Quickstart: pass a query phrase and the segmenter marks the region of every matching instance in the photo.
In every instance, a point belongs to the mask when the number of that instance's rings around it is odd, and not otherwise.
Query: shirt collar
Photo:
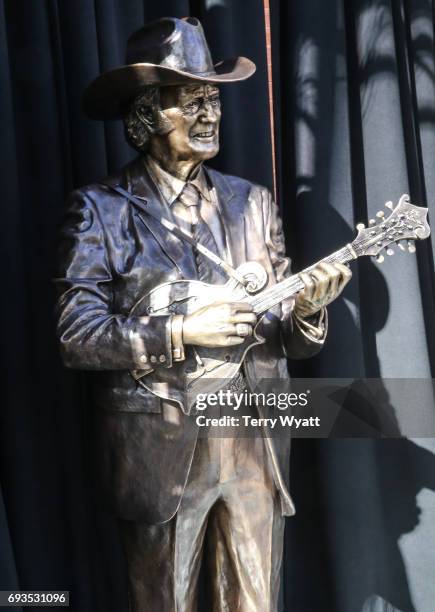
[[[145,162],[146,166],[150,174],[152,179],[160,191],[166,202],[171,205],[179,198],[187,182],[184,181],[166,171],[151,155],[147,155]],[[195,186],[201,194],[204,199],[211,201],[209,188],[204,170],[201,164],[197,169],[194,177],[189,182]]]

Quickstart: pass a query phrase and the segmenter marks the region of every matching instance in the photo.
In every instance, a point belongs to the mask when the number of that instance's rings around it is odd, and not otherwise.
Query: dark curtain
[[[94,495],[91,454],[93,437],[85,384],[80,375],[61,369],[54,337],[52,276],[57,229],[68,191],[115,170],[132,157],[119,123],[96,123],[84,118],[79,105],[84,87],[99,73],[123,62],[126,37],[146,21],[162,16],[198,16],[203,23],[215,60],[240,54],[253,58],[258,67],[256,75],[245,83],[222,88],[223,108],[222,148],[214,167],[272,187],[272,173],[263,10],[262,0],[6,0],[0,4],[0,133],[2,138],[0,172],[3,206],[1,229],[2,295],[1,303],[3,380],[0,440],[0,589],[70,589],[72,609],[82,612],[126,612],[125,571],[115,524]],[[374,215],[385,202],[408,192],[417,204],[435,207],[435,92],[433,7],[431,0],[271,0],[278,191],[289,251],[297,270],[351,240],[355,223]],[[287,524],[282,609],[289,612],[393,610],[431,612],[435,598],[435,442],[429,438],[419,440],[295,440],[290,477],[298,512]],[[419,400],[434,409],[430,380],[435,364],[433,239],[418,245],[416,255],[395,255],[381,267],[367,260],[353,264],[354,278],[341,300],[331,306],[328,344],[316,359],[290,365],[293,375],[308,377],[397,378],[421,379]],[[393,414],[403,409],[394,386],[385,381],[385,396]]]

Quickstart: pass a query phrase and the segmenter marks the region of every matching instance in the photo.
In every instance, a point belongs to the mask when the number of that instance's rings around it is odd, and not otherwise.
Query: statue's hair
[[[133,99],[124,117],[124,127],[127,140],[131,146],[141,153],[147,152],[149,145],[150,134],[163,134],[168,132],[172,128],[172,124],[164,115],[161,110],[160,97],[160,87],[153,85],[149,85]]]

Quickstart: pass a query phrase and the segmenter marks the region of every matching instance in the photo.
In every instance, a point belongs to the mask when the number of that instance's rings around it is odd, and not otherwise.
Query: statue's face
[[[168,140],[166,144],[172,158],[180,161],[184,160],[203,161],[213,157],[219,152],[219,126],[221,114],[219,90],[215,85],[206,84],[204,85],[194,85],[163,87],[161,91],[161,108],[163,113],[172,125],[172,129],[162,137]]]

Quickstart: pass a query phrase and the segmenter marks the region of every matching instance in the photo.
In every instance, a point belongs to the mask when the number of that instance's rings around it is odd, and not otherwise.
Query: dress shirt
[[[204,221],[208,226],[216,242],[219,254],[225,262],[231,265],[231,256],[228,247],[222,222],[219,203],[215,189],[208,181],[201,164],[195,171],[189,182],[196,187],[200,195],[199,213]],[[191,231],[191,212],[178,200],[187,182],[172,175],[160,166],[158,162],[149,155],[146,159],[147,169],[154,183],[169,206],[178,224],[185,229]]]

